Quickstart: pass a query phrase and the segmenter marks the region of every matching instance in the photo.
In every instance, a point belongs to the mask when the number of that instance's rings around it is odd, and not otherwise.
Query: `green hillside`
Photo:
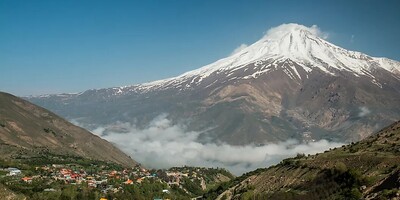
[[[293,158],[286,159],[277,165],[264,169],[259,169],[237,178],[229,183],[221,185],[218,189],[211,191],[206,195],[207,199],[309,199],[384,199],[399,198],[400,176],[400,121],[361,141],[330,150],[320,154],[312,155],[306,155],[300,154]]]

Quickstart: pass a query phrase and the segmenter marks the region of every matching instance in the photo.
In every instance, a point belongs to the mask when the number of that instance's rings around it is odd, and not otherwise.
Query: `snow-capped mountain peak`
[[[342,71],[348,72],[357,77],[364,76],[369,78],[372,83],[379,87],[383,86],[376,78],[373,71],[376,69],[383,69],[390,72],[395,79],[400,80],[400,62],[384,58],[373,57],[359,52],[346,50],[327,41],[328,34],[323,32],[316,26],[307,27],[302,25],[293,24],[284,24],[271,29],[258,41],[229,56],[195,70],[187,72],[176,77],[128,86],[109,88],[112,92],[112,96],[117,95],[122,95],[131,92],[145,92],[162,89],[174,88],[182,90],[189,89],[202,84],[205,87],[220,83],[222,79],[235,80],[255,79],[260,76],[271,72],[279,68],[285,67],[284,63],[289,63],[289,68],[283,70],[290,78],[299,80],[308,77],[308,75],[301,77],[295,65],[303,68],[306,73],[310,73],[317,69],[331,76],[337,76]],[[218,78],[214,77],[215,80],[207,79],[213,74],[218,74]],[[236,74],[241,71],[240,75]]]
[[[275,66],[288,60],[295,63],[303,68],[306,72],[310,72],[315,69],[318,69],[333,76],[337,75],[337,71],[346,71],[351,73],[356,76],[364,75],[370,77],[372,82],[376,82],[375,78],[371,72],[375,68],[382,68],[392,73],[398,78],[400,78],[400,63],[396,61],[384,58],[378,58],[369,56],[360,52],[350,51],[332,44],[325,40],[329,35],[319,30],[317,26],[306,27],[300,24],[284,24],[269,30],[264,37],[243,49],[227,57],[195,70],[187,72],[177,77],[136,85],[136,87],[145,90],[173,85],[176,86],[185,81],[192,80],[188,88],[193,82],[196,85],[200,84],[204,79],[215,73],[225,72],[225,74],[245,68],[248,64],[270,60],[274,61],[273,65]],[[260,70],[242,78],[247,79],[252,77],[255,78],[255,74],[259,75],[271,71],[260,68]]]
[[[147,128],[157,116],[168,113],[172,123],[181,124],[189,131],[202,133],[199,141],[213,141],[235,145],[262,144],[285,140],[289,138],[307,142],[322,139],[333,141],[353,141],[364,137],[377,128],[400,118],[400,83],[399,62],[384,58],[375,58],[362,53],[346,50],[325,41],[326,35],[315,26],[307,27],[295,24],[287,24],[272,29],[258,41],[231,55],[201,68],[173,78],[130,86],[91,90],[76,94],[53,95],[28,99],[31,101],[55,111],[70,119],[76,119],[90,127],[110,127],[113,132],[115,127],[124,132],[132,127]]]
[[[304,67],[307,72],[316,67],[328,73],[334,75],[329,68],[350,71],[357,75],[365,75],[365,70],[370,71],[371,62],[375,66],[380,66],[389,71],[394,72],[400,70],[399,63],[388,59],[375,58],[358,52],[349,51],[325,41],[322,37],[326,38],[326,34],[321,33],[316,26],[308,27],[296,24],[285,24],[270,30],[263,38],[233,55],[201,68],[184,74],[182,76],[198,75],[207,76],[213,72],[219,70],[226,70],[243,67],[243,65],[260,60],[265,60],[270,58],[283,59],[291,59]]]

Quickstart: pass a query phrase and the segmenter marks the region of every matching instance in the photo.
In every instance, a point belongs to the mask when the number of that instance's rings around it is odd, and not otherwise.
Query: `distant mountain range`
[[[316,199],[399,199],[400,175],[400,120],[375,134],[359,142],[353,143],[316,155],[308,155],[300,154],[296,157],[283,160],[280,164],[264,169],[255,170],[235,179],[229,183],[224,184],[205,195],[206,199],[283,199],[287,200]]]
[[[78,122],[86,128],[111,127],[118,131],[117,122],[129,122],[139,128],[146,127],[151,120],[162,114],[168,114],[168,118],[175,123],[183,123],[188,131],[203,131],[198,140],[204,142],[223,142],[234,145],[263,144],[295,138],[301,141],[310,141],[324,139],[335,141],[354,141],[367,137],[373,132],[395,121],[400,118],[400,63],[386,58],[377,58],[362,53],[347,50],[330,43],[321,38],[315,28],[294,24],[284,24],[269,31],[262,39],[232,55],[196,70],[168,79],[136,85],[103,89],[94,89],[75,94],[63,94],[26,97],[29,101],[42,106],[68,119]]]
[[[110,143],[91,133],[82,128],[76,126],[49,111],[10,94],[0,92],[0,158],[7,160],[18,160],[22,159],[28,162],[41,155],[45,155],[50,158],[53,155],[62,155],[72,157],[82,157],[88,159],[112,162],[128,167],[136,165],[136,162]]]

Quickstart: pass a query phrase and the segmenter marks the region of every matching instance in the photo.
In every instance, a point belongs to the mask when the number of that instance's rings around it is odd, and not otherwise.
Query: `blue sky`
[[[19,95],[31,95],[68,92],[79,92],[88,89],[128,85],[175,76],[187,71],[198,68],[228,55],[237,47],[244,43],[250,44],[260,39],[269,28],[285,23],[296,23],[308,26],[316,25],[329,34],[328,41],[345,48],[363,52],[373,56],[382,56],[400,61],[400,1],[378,0],[294,1],[209,0],[158,0],[139,1],[85,0],[40,0],[36,1],[20,0],[0,0],[0,90]]]

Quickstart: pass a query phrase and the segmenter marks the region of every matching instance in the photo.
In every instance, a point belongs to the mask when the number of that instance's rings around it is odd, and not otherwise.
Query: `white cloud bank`
[[[283,35],[289,32],[300,30],[304,30],[307,31],[316,36],[324,39],[328,39],[329,35],[329,33],[321,30],[317,25],[313,25],[310,27],[294,23],[290,23],[286,24],[282,24],[278,26],[270,28],[270,29],[265,32],[263,37],[261,38],[264,39],[281,39]],[[237,47],[230,53],[230,57],[231,56],[240,52],[249,46],[248,44],[242,43],[244,44],[239,44],[241,45]],[[354,36],[352,36],[352,41],[354,38]]]
[[[235,49],[233,51],[230,55],[233,55],[239,52],[247,47],[248,47],[248,45],[243,43],[244,44],[242,44]]]
[[[323,151],[332,147],[340,146],[343,144],[335,143],[331,143],[325,140],[305,144],[301,144],[294,140],[290,140],[275,144],[270,144],[263,146],[248,145],[244,146],[234,146],[226,144],[217,144],[213,143],[203,144],[198,142],[197,139],[200,134],[199,132],[185,132],[182,125],[174,125],[167,119],[167,115],[161,115],[153,120],[146,129],[141,130],[127,123],[121,123],[117,126],[123,126],[123,129],[128,131],[124,133],[119,133],[108,131],[104,128],[97,128],[94,133],[115,144],[121,149],[146,167],[155,168],[166,168],[185,165],[192,166],[219,167],[225,168],[237,175],[262,167],[266,167],[279,162],[285,158],[293,156],[299,153],[312,154]]]
[[[319,37],[324,39],[328,39],[329,35],[329,33],[322,31],[317,25],[313,25],[310,27],[293,23],[288,23],[290,24],[283,24],[272,28],[267,31],[264,37],[274,38],[278,38],[282,37],[282,34],[289,32],[293,30],[306,30],[315,35]]]

